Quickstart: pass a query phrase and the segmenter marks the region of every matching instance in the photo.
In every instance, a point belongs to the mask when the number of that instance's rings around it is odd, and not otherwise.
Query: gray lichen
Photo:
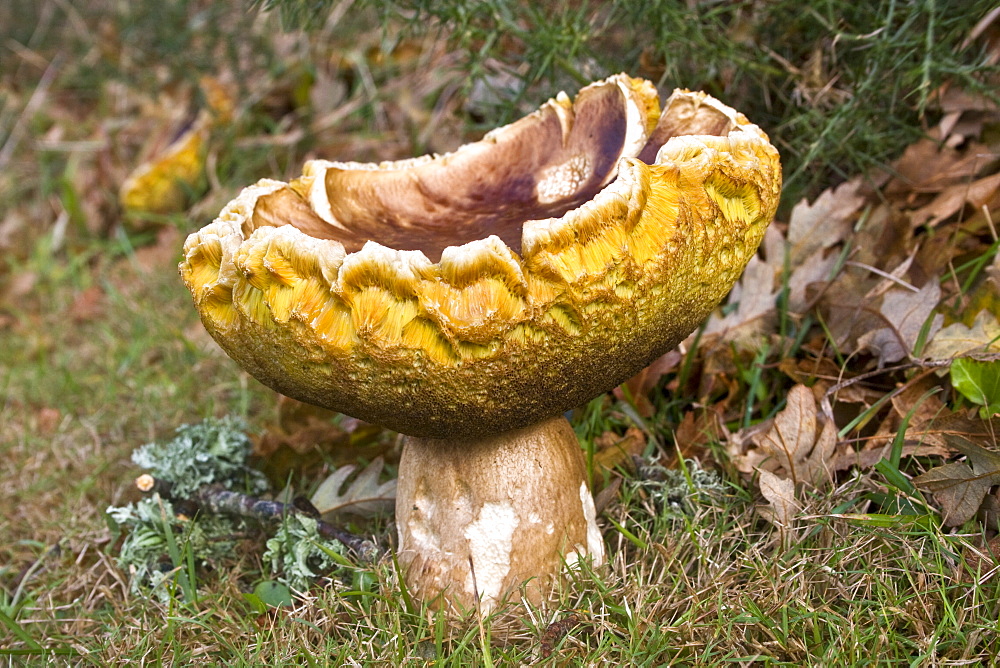
[[[221,419],[209,419],[197,424],[183,425],[177,429],[175,438],[165,444],[151,443],[138,448],[132,455],[132,461],[160,480],[169,481],[173,486],[172,494],[178,498],[185,498],[199,488],[211,484],[220,484],[230,489],[252,494],[266,492],[269,486],[266,478],[262,473],[247,466],[247,459],[253,447],[245,433],[245,424],[238,418],[227,416]]]
[[[191,595],[195,589],[189,566],[203,568],[232,556],[240,536],[248,533],[252,527],[248,519],[202,511],[189,518],[178,511],[176,503],[155,493],[135,503],[106,509],[110,520],[126,533],[117,561],[131,575],[131,589],[136,593],[151,591],[164,601],[179,593]],[[149,471],[156,481],[168,487],[171,498],[191,500],[210,486],[243,494],[260,495],[270,490],[265,475],[246,465],[252,446],[244,431],[245,425],[239,418],[227,417],[179,427],[173,441],[143,445],[132,454],[133,462]],[[332,555],[342,555],[345,550],[339,541],[323,538],[318,534],[315,519],[290,514],[282,523],[276,536],[268,541],[264,561],[270,565],[278,580],[299,591],[305,591],[317,576],[334,568],[338,562]]]
[[[344,557],[345,547],[338,541],[319,536],[316,519],[301,515],[289,515],[284,521],[275,536],[267,541],[263,561],[270,564],[272,572],[278,574],[278,579],[286,584],[294,591],[306,591],[320,574],[328,573],[338,565],[338,557]]]
[[[659,465],[648,465],[640,468],[639,475],[633,484],[649,495],[660,514],[677,517],[693,515],[698,504],[710,503],[727,493],[725,484],[717,472],[704,469],[694,460],[686,460],[684,469],[668,469]]]

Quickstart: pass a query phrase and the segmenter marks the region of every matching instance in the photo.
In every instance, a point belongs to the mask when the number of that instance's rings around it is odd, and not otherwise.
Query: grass
[[[458,626],[407,602],[391,555],[372,565],[350,564],[285,607],[261,609],[245,596],[270,575],[261,562],[262,536],[245,536],[237,553],[209,569],[195,568],[183,532],[173,534],[169,567],[184,568],[187,596],[159,597],[135,594],[114,559],[119,542],[103,510],[136,499],[130,454],[139,444],[168,438],[179,424],[235,413],[260,432],[276,419],[277,397],[236,367],[205,334],[175,271],[182,235],[212,216],[238,188],[262,176],[289,176],[307,156],[347,153],[359,159],[397,157],[456,144],[482,111],[463,107],[461,66],[436,39],[381,36],[376,18],[347,3],[348,18],[313,35],[279,34],[275,18],[247,15],[241,6],[194,0],[172,3],[164,15],[145,2],[126,7],[94,0],[76,8],[54,1],[0,8],[0,23],[11,26],[0,75],[0,192],[0,581],[0,661],[6,664],[455,665],[948,665],[991,664],[1000,650],[1000,595],[995,542],[979,521],[946,530],[909,483],[911,461],[900,459],[901,437],[875,470],[844,472],[830,488],[809,491],[798,519],[783,528],[762,520],[754,484],[736,471],[718,438],[694,453],[720,476],[718,489],[700,490],[694,462],[681,460],[691,503],[666,504],[657,474],[620,471],[621,485],[600,518],[610,563],[598,573],[586,572],[547,609],[516,610],[522,625],[513,631],[494,619]],[[790,380],[778,367],[786,360],[836,355],[834,370],[845,374],[858,355],[841,354],[817,313],[801,321],[781,311],[781,337],[753,351],[728,347],[707,360],[692,349],[652,396],[653,415],[640,417],[632,405],[604,396],[577,411],[573,422],[592,461],[601,435],[638,425],[648,436],[646,462],[670,460],[684,417],[725,403],[728,429],[751,428],[782,409]],[[149,118],[198,101],[195,82],[206,71],[237,80],[240,119],[215,138],[207,189],[184,215],[167,216],[160,233],[121,228],[115,186],[160,126]],[[933,81],[955,61],[937,57],[970,21],[933,2],[875,5],[872,13],[917,10],[916,18],[895,17],[894,29],[872,37],[848,29],[863,19],[846,14],[824,54],[907,47],[917,59],[899,81]],[[581,3],[551,26],[552,41],[538,44],[523,103],[552,77],[590,75],[581,65],[601,40],[622,39],[610,24],[590,20],[599,7]],[[725,67],[748,62],[746,43],[713,39],[712,21],[733,30],[734,10],[715,4],[706,24],[678,36],[680,53],[696,54],[713,43],[704,67],[718,70],[700,83],[725,93],[748,92],[752,78],[788,73],[763,57],[725,79]],[[818,140],[843,142],[854,112],[817,106],[796,116],[789,110],[790,88],[765,118],[804,166]],[[485,3],[494,13],[468,15],[462,47],[477,50],[486,75],[499,48],[520,54],[516,43],[487,42],[489,21],[511,20],[508,3]],[[899,370],[870,383],[887,397],[841,421],[843,439],[869,439],[886,414],[895,383],[913,380]],[[813,48],[838,5],[830,0],[805,13],[795,31],[774,37]],[[996,243],[969,251],[956,304],[982,277],[996,250]],[[887,153],[860,150],[852,134],[843,155],[824,154],[832,173],[887,158]],[[656,34],[661,52],[672,22],[694,11],[671,5],[659,24],[632,23]],[[894,132],[915,133],[922,102],[910,98]],[[749,3],[747,11],[763,25],[788,3]],[[350,112],[316,121],[325,96],[348,104]],[[792,142],[820,114],[826,123],[818,136],[794,147]],[[390,524],[356,524],[390,545]],[[882,50],[873,69],[895,71],[889,50]],[[875,77],[851,92],[861,105]],[[608,2],[620,14],[641,11]],[[666,79],[692,73],[663,70]],[[442,3],[456,13],[463,3]]]
[[[524,630],[494,640],[489,652],[497,666],[539,660],[548,627],[561,618],[575,620],[549,648],[552,662],[615,662],[625,665],[754,663],[796,665],[868,665],[874,656],[882,662],[939,663],[989,657],[997,650],[997,582],[994,566],[970,566],[977,534],[945,534],[931,523],[894,518],[884,526],[843,514],[838,505],[854,505],[882,485],[857,475],[840,488],[812,499],[800,524],[782,532],[756,517],[753,499],[742,489],[700,498],[690,514],[668,512],[654,500],[655,483],[628,481],[603,522],[611,556],[607,572],[581,575],[577,594],[565,594],[552,612],[529,611]],[[220,571],[198,581],[203,590],[197,602],[168,604],[130,594],[125,577],[109,559],[103,530],[84,536],[71,529],[64,538],[66,553],[40,557],[26,587],[26,599],[18,602],[7,628],[19,629],[42,648],[70,648],[84,664],[111,665],[142,660],[167,663],[224,662],[237,665],[336,664],[351,660],[366,664],[438,661],[446,665],[482,664],[484,651],[475,627],[446,631],[441,619],[423,611],[409,612],[401,601],[391,561],[353,570],[354,579],[320,583],[292,607],[257,615],[240,594],[259,567],[250,560],[220,565]],[[94,486],[76,482],[49,511],[61,518],[101,502],[100,495],[126,483],[110,471]],[[84,512],[76,521],[94,526],[100,521]],[[17,649],[42,653],[25,641]],[[83,451],[83,467],[97,463]],[[33,535],[50,533],[43,526],[30,529]],[[118,445],[123,459],[129,443]]]

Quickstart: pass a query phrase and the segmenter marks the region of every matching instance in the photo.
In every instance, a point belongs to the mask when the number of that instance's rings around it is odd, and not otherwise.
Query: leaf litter
[[[718,423],[710,438],[724,445],[735,470],[757,485],[764,499],[763,517],[787,527],[802,510],[804,489],[834,484],[852,469],[867,471],[894,455],[917,487],[930,492],[947,526],[959,526],[999,503],[996,444],[991,433],[964,427],[964,436],[947,432],[978,407],[985,422],[1000,410],[1000,390],[994,389],[1000,365],[1000,289],[995,219],[1000,212],[1000,140],[986,129],[1000,121],[997,105],[945,88],[937,101],[947,112],[940,122],[883,172],[845,181],[793,206],[770,227],[758,255],[752,259],[723,306],[681,347],[699,379],[696,407]],[[624,385],[647,419],[656,402],[636,394],[679,390],[681,359],[674,351]],[[701,438],[692,429],[693,411],[682,406],[674,423],[677,449]],[[761,384],[756,397],[747,395],[746,377],[755,372]]]

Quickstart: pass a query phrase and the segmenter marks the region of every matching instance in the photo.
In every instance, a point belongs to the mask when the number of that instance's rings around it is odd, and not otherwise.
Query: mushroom
[[[561,93],[537,111],[449,154],[374,164],[310,161],[291,183],[264,179],[242,191],[211,224],[187,237],[180,271],[206,327],[226,352],[260,381],[284,393],[406,434],[400,465],[396,511],[398,552],[408,588],[417,598],[449,611],[489,610],[506,597],[541,602],[555,589],[565,568],[585,559],[598,567],[605,557],[579,443],[563,413],[620,384],[687,336],[725,296],[754,253],[777,206],[781,177],[777,152],[763,132],[738,112],[703,93],[678,90],[661,107],[653,84],[621,74],[584,87],[573,100]]]

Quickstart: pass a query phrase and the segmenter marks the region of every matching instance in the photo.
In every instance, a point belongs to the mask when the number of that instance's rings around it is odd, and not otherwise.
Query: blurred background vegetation
[[[226,79],[241,113],[219,133],[234,137],[263,133],[282,136],[281,142],[243,142],[239,151],[219,155],[218,180],[249,179],[295,167],[305,153],[331,158],[345,157],[344,139],[393,130],[402,133],[398,156],[454,148],[454,138],[467,139],[536,108],[541,100],[619,71],[652,79],[665,94],[675,87],[704,90],[740,110],[769,133],[784,157],[785,207],[855,174],[882,168],[943,115],[941,92],[950,88],[994,99],[993,4],[987,0],[884,0],[870,3],[818,0],[807,4],[791,0],[700,1],[560,0],[545,3],[520,0],[252,0],[237,2],[178,0],[160,3],[13,1],[0,7],[7,48],[0,55],[0,168],[8,167],[24,134],[44,135],[60,120],[24,113],[33,96],[77,116],[77,134],[92,136],[94,118],[119,117],[102,130],[115,141],[110,163],[133,164],[149,135],[120,120],[138,105],[198,106],[199,79],[205,75]],[[66,196],[67,151],[41,150],[37,155],[45,195]],[[0,184],[0,211],[28,193],[32,182],[14,169]],[[302,123],[361,96],[365,99],[334,123],[342,138],[330,141],[330,126]],[[369,159],[377,152],[351,146],[351,159]],[[435,135],[434,124],[446,115],[449,126]],[[112,196],[104,207],[107,218],[117,214]],[[417,112],[434,109],[431,119]],[[403,120],[390,107],[402,108]]]
[[[724,1],[635,0],[531,2],[520,0],[361,0],[355,5],[376,11],[386,40],[403,39],[437,33],[459,54],[468,94],[493,101],[492,108],[473,117],[491,127],[496,121],[509,122],[536,105],[538,97],[563,89],[569,91],[618,71],[652,79],[664,92],[676,87],[704,90],[737,108],[771,134],[782,153],[786,167],[786,203],[816,194],[817,187],[884,165],[936,121],[942,110],[936,95],[945,83],[970,91],[994,95],[982,77],[997,70],[985,42],[970,39],[976,25],[995,5],[987,0],[941,2],[933,0],[867,2],[774,0]],[[262,0],[263,6],[278,9],[287,26],[318,26],[336,4],[335,0]]]

